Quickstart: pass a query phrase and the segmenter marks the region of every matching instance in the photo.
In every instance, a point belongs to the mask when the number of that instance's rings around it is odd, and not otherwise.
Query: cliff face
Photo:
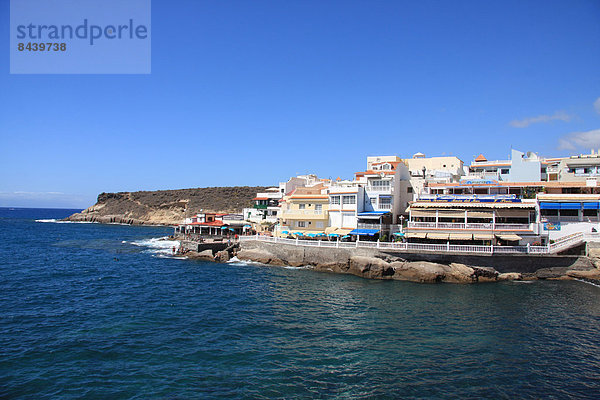
[[[86,221],[106,223],[123,223],[141,225],[169,225],[181,223],[184,218],[196,214],[202,210],[206,212],[240,213],[244,207],[249,207],[257,192],[264,191],[267,187],[218,187],[172,190],[108,193],[102,193],[98,196],[96,204],[79,213],[71,215],[67,220],[74,221]]]

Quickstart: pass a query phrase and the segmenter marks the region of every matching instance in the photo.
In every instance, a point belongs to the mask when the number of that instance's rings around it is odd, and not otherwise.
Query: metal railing
[[[490,223],[457,223],[437,222],[439,223],[431,222],[422,222],[408,221],[408,228],[423,228],[446,229],[461,229],[484,230],[533,230],[531,224],[520,224],[498,223],[494,224]]]
[[[360,241],[352,242],[347,242],[320,240],[311,240],[291,239],[275,237],[254,235],[255,236],[240,236],[239,241],[256,241],[287,244],[299,246],[339,248],[370,248],[419,252],[424,251],[450,253],[469,253],[492,254],[554,254],[584,242],[585,238],[583,233],[579,232],[561,238],[553,243],[546,246],[508,246],[460,245],[424,243],[415,243],[371,242]]]
[[[282,213],[282,217],[284,217],[290,215],[323,215],[325,211],[321,210],[307,210],[294,209],[290,210],[284,210]]]

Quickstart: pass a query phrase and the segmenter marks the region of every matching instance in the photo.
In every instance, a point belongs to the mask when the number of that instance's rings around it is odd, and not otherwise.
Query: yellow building
[[[296,232],[300,232],[302,236],[324,234],[325,230],[328,226],[329,215],[328,217],[329,198],[323,184],[319,184],[312,187],[304,187],[296,188],[291,194],[284,196],[281,206],[281,210],[278,218],[279,222],[279,227],[276,232],[280,236],[285,236],[292,235]]]

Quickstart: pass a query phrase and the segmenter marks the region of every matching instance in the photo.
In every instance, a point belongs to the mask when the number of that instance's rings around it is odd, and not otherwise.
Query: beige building
[[[591,154],[573,156],[566,158],[552,159],[548,159],[546,168],[547,172],[548,181],[577,182],[583,182],[589,180],[595,182],[600,176],[600,154],[592,150]]]
[[[295,232],[299,232],[303,235],[307,235],[324,234],[327,227],[329,218],[328,214],[329,202],[329,198],[327,190],[323,184],[319,184],[312,187],[300,187],[295,189],[291,194],[284,196],[281,206],[278,228],[276,232],[279,236],[286,236]]]

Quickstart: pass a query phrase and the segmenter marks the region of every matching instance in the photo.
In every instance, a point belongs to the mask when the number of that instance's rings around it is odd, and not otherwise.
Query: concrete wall
[[[390,251],[380,251],[376,249],[356,248],[344,249],[309,247],[253,241],[245,241],[241,243],[241,250],[252,250],[271,255],[280,260],[285,264],[297,266],[306,265],[319,265],[331,263],[348,263],[351,256],[360,256],[384,258],[397,258],[409,261],[425,261],[443,264],[457,263],[477,267],[490,267],[501,273],[509,272],[528,273],[533,273],[540,270],[552,270],[556,273],[563,273],[568,269],[585,269],[594,268],[589,258],[576,255],[492,255],[448,254],[416,253],[409,253]]]

